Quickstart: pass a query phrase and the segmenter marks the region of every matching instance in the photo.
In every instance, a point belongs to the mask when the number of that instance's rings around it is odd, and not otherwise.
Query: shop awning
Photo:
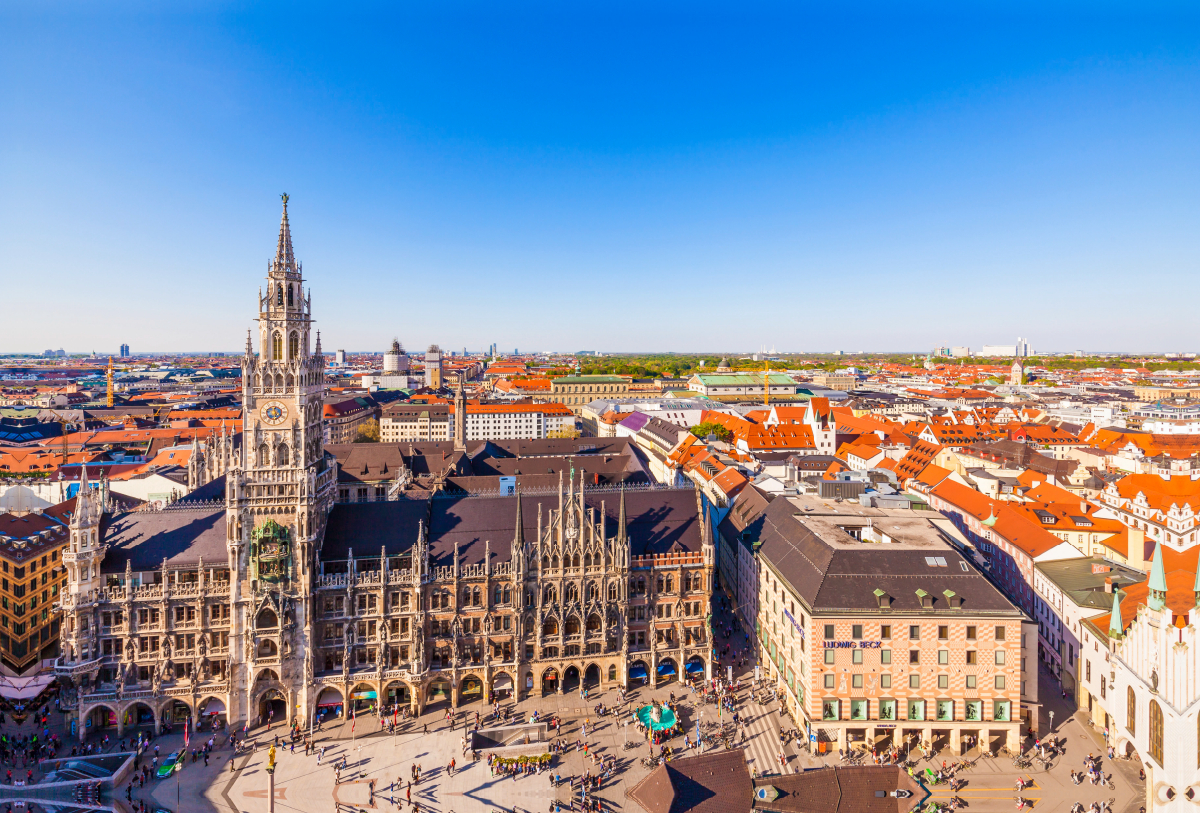
[[[374,690],[368,691],[356,692],[351,695],[352,700],[374,700],[377,698],[377,694]]]
[[[512,678],[506,673],[500,673],[495,679],[493,685],[496,690],[511,688],[512,686]]]
[[[12,700],[32,700],[42,693],[54,680],[54,675],[40,675],[28,678],[10,677],[0,677],[0,696]]]
[[[685,671],[689,673],[699,673],[704,671],[704,667],[703,663],[697,661],[693,661],[686,664]]]
[[[207,701],[204,707],[202,713],[207,714],[219,713],[225,711],[225,705],[220,699],[212,698]]]
[[[647,668],[643,665],[635,665],[630,668],[629,675],[630,678],[645,678],[647,675]]]
[[[658,666],[657,670],[657,674],[661,676],[668,675],[673,675],[677,673],[674,665],[670,663],[663,663]]]

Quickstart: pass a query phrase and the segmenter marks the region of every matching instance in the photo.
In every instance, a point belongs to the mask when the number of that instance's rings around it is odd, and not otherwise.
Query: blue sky
[[[1008,343],[1027,335],[1036,350],[1200,350],[1193,327],[1200,254],[1200,13],[1184,4],[967,4],[860,5],[604,3],[554,4],[55,4],[0,5],[0,351],[77,350],[240,350],[278,227],[280,192],[290,193],[293,230],[327,348],[381,349],[396,335],[408,346],[582,350],[923,350],[939,344]]]

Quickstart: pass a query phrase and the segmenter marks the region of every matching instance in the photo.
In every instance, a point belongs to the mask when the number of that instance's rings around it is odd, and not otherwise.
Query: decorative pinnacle
[[[288,217],[287,206],[289,197],[285,192],[281,196],[283,203],[283,208],[280,231],[274,265],[283,269],[292,270],[296,268]]]

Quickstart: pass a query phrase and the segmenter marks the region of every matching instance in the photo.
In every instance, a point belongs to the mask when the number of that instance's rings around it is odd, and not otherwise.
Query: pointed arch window
[[[289,335],[289,359],[296,359],[300,356],[299,343],[299,333],[294,331]]]
[[[293,294],[293,286],[289,283],[287,290],[287,304],[289,308],[293,307],[294,303]]]
[[[278,465],[283,466],[289,465],[290,456],[289,447],[285,444],[281,444],[278,449],[277,457]]]
[[[1163,714],[1157,701],[1151,700],[1149,704],[1149,728],[1148,735],[1150,756],[1161,765],[1163,764]]]
[[[282,360],[283,356],[283,345],[282,334],[278,332],[275,332],[272,337],[272,358],[275,360]]]
[[[1127,727],[1131,737],[1136,736],[1136,693],[1132,686],[1127,688]]]
[[[276,301],[276,305],[281,307],[283,304],[283,286],[280,282],[277,286]]]

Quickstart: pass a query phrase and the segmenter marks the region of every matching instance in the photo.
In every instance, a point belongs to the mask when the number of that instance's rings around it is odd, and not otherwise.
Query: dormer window
[[[933,609],[933,596],[927,593],[925,590],[918,588],[915,592],[920,602],[923,609]]]

